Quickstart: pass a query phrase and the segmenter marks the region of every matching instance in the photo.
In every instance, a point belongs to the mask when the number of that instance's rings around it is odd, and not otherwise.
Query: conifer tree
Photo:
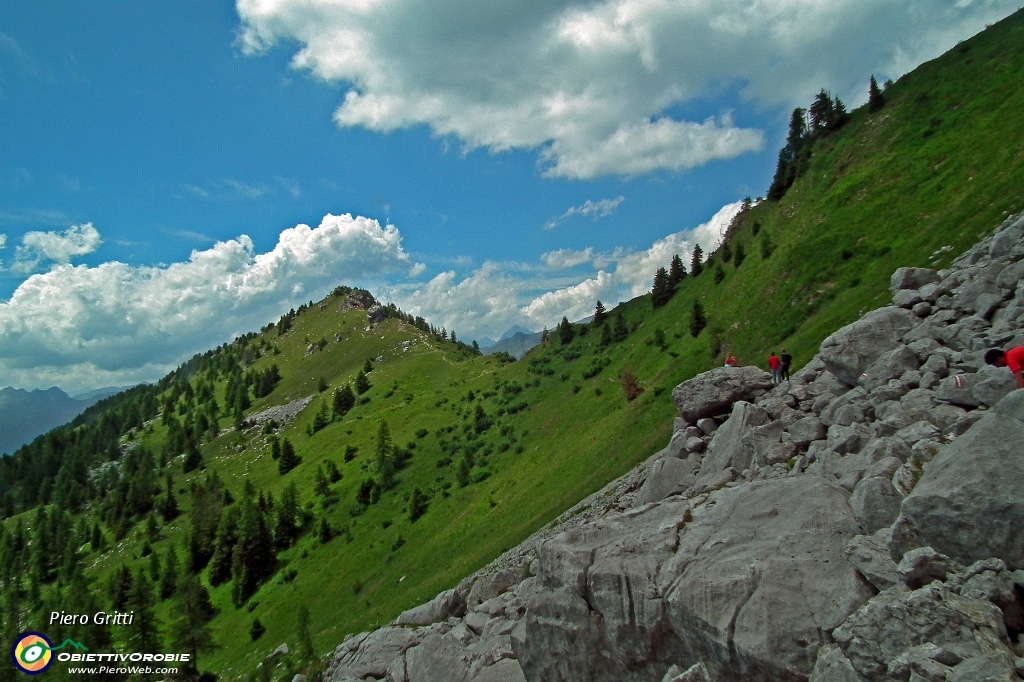
[[[612,330],[610,324],[604,324],[601,328],[602,330],[600,344],[602,347],[606,347],[612,344]]]
[[[568,321],[567,317],[563,316],[562,320],[558,326],[559,337],[562,345],[568,345],[572,341],[576,334],[575,327]]]
[[[685,279],[687,272],[682,260],[680,256],[676,253],[671,260],[668,274],[669,283],[673,288]]]
[[[742,243],[737,243],[735,248],[734,261],[735,268],[739,268],[746,257],[745,249]]]
[[[120,568],[115,572],[111,579],[110,592],[111,609],[114,611],[126,611],[128,607],[133,585],[133,579],[131,571],[126,565],[122,564]]]
[[[355,380],[355,390],[358,395],[361,395],[367,392],[372,387],[364,371],[359,371]]]
[[[376,466],[379,479],[378,483],[381,491],[386,491],[393,487],[395,477],[394,448],[386,420],[381,420],[379,425],[375,448]]]
[[[328,497],[330,494],[329,482],[325,473],[324,472],[322,465],[318,465],[317,471],[315,476],[314,493],[319,496],[324,497]]]
[[[163,564],[163,570],[159,585],[159,591],[161,599],[167,599],[171,597],[177,588],[178,576],[178,562],[176,549],[172,546],[167,549]]]
[[[279,474],[284,475],[296,467],[301,462],[301,458],[298,457],[293,446],[288,438],[283,438],[281,446],[281,455],[278,460]]]
[[[415,522],[419,518],[427,511],[428,505],[428,497],[417,487],[414,488],[409,498],[408,507],[409,517],[411,522]]]
[[[607,313],[604,306],[600,300],[597,300],[595,308],[595,312],[593,318],[593,325],[596,327],[603,326],[607,318]]]
[[[869,82],[869,98],[868,100],[869,112],[875,113],[885,106],[885,97],[880,89],[874,76],[872,75]]]
[[[330,482],[333,483],[337,482],[343,478],[343,474],[339,469],[334,461],[325,458],[324,463],[327,476]]]
[[[665,305],[671,298],[674,291],[669,279],[669,275],[667,271],[664,267],[659,267],[656,272],[653,280],[652,295],[652,306],[656,308]]]
[[[202,455],[196,443],[190,438],[187,442],[187,450],[185,459],[183,463],[183,472],[188,473],[198,468],[202,463]]]
[[[128,634],[127,639],[130,650],[138,652],[156,652],[160,650],[160,641],[157,622],[153,609],[154,605],[154,595],[153,588],[141,567],[135,575],[128,602],[128,610],[133,612],[132,622],[128,627]]]
[[[208,625],[217,612],[212,605],[207,591],[196,575],[189,575],[182,582],[175,594],[170,613],[170,639],[174,649],[188,651],[191,655],[186,667],[197,671],[199,653],[213,650],[214,644]]]
[[[298,521],[299,505],[297,488],[293,480],[282,494],[281,499],[276,511],[276,525],[274,531],[274,538],[277,548],[282,550],[290,547],[298,536]]]
[[[175,519],[179,513],[177,501],[173,491],[173,485],[172,478],[169,471],[166,477],[166,487],[165,494],[161,502],[160,511],[165,523],[169,523]]]
[[[263,515],[259,513],[251,498],[247,497],[241,502],[238,523],[238,536],[232,555],[232,597],[236,606],[243,604],[255,591],[260,581],[273,570],[275,563],[271,537],[266,527]]]
[[[459,460],[456,470],[456,479],[461,488],[470,485],[470,475],[471,465],[468,456],[464,455]]]
[[[150,579],[154,585],[158,585],[161,577],[161,564],[157,551],[152,551],[150,555],[149,569]]]
[[[231,577],[231,571],[234,547],[237,541],[238,510],[233,507],[222,514],[215,541],[214,551],[208,566],[208,578],[211,585],[216,586],[228,581]]]
[[[703,306],[699,300],[695,300],[692,309],[690,324],[690,332],[692,337],[696,338],[707,325],[707,322]]]
[[[482,405],[477,404],[475,409],[473,425],[474,430],[477,434],[481,434],[491,427],[492,423],[485,411]]]
[[[715,269],[714,276],[714,280],[716,284],[720,284],[724,280],[725,276],[724,270],[720,264],[716,264]]]
[[[628,338],[629,330],[621,313],[616,313],[612,334],[613,341],[617,343],[622,341]]]
[[[347,383],[334,391],[333,400],[333,411],[334,419],[336,420],[344,416],[355,404],[355,396],[350,385]]]
[[[691,275],[695,277],[700,275],[703,270],[703,251],[700,245],[696,244],[694,247],[692,254],[690,271]]]
[[[310,627],[310,612],[307,605],[303,604],[298,608],[297,619],[297,630],[298,642],[297,653],[301,661],[306,662],[312,662],[315,658],[315,652]]]
[[[830,130],[834,116],[834,106],[833,101],[829,93],[823,88],[816,96],[814,101],[808,109],[809,124],[811,134],[819,134],[828,132]]]
[[[325,544],[331,540],[334,536],[334,531],[326,516],[322,516],[319,524],[317,533],[320,544]]]
[[[94,522],[91,533],[90,542],[91,548],[93,552],[102,552],[106,547],[105,537],[98,523],[99,522]]]

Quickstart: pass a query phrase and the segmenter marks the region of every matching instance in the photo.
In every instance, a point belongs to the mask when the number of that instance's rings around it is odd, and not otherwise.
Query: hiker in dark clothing
[[[781,348],[780,358],[782,379],[788,381],[790,378],[790,369],[792,362],[792,356],[786,352],[785,348]]]

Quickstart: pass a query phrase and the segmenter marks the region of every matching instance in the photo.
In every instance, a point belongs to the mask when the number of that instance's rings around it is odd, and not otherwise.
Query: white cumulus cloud
[[[726,112],[705,108],[723,92],[736,91],[741,102],[758,109],[804,105],[823,86],[853,104],[865,100],[868,75],[894,78],[1016,10],[1019,0],[950,3],[946,0],[532,0],[488,3],[470,0],[425,3],[412,0],[237,0],[242,50],[255,55],[280,42],[299,44],[292,65],[348,89],[334,115],[337,124],[383,132],[425,124],[438,136],[456,136],[467,149],[536,149],[546,175],[569,178],[641,174],[660,169],[679,170],[761,149],[765,143],[760,131],[737,126]],[[714,118],[693,121],[673,114],[675,105],[693,103]]]
[[[302,300],[320,297],[338,283],[366,281],[390,272],[407,270],[411,264],[396,227],[361,217],[327,215],[316,229],[303,224],[283,231],[271,252],[256,253],[251,239],[244,235],[192,253],[187,261],[159,267],[140,267],[112,261],[96,266],[61,264],[44,273],[32,275],[19,285],[8,301],[0,303],[0,384],[33,387],[57,384],[69,390],[158,378],[189,355],[213,347],[238,334],[256,329]],[[70,251],[54,252],[54,243],[45,242],[53,260]]]
[[[35,269],[41,261],[47,260],[62,264],[68,263],[73,259],[93,252],[103,243],[100,234],[90,222],[79,225],[73,225],[63,232],[53,231],[44,232],[32,231],[25,233],[22,238],[22,245],[16,249],[15,270],[27,273]]]

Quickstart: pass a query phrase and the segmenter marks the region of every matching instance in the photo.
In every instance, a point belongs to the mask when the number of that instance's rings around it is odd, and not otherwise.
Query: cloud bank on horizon
[[[187,261],[158,266],[134,266],[112,260],[96,266],[70,264],[71,258],[90,252],[102,239],[92,224],[73,227],[63,233],[30,233],[19,249],[32,249],[54,263],[48,271],[32,275],[20,284],[8,302],[0,302],[0,384],[37,389],[57,385],[69,391],[158,379],[196,352],[202,352],[263,325],[305,300],[318,300],[339,283],[367,285],[377,297],[467,338],[497,335],[516,324],[536,329],[554,325],[564,314],[575,320],[590,315],[598,298],[608,306],[648,291],[655,270],[677,253],[688,259],[695,243],[711,249],[740,207],[739,202],[725,206],[709,221],[692,230],[671,234],[640,253],[618,249],[608,254],[564,249],[542,255],[540,264],[486,262],[461,280],[455,270],[444,271],[426,282],[414,281],[425,269],[403,249],[399,228],[364,217],[327,215],[316,229],[303,224],[283,231],[272,251],[256,254],[252,240],[244,235],[192,253]]]
[[[236,0],[242,24],[238,40],[244,53],[258,54],[281,42],[300,44],[291,66],[348,88],[333,118],[341,127],[357,126],[380,132],[426,124],[436,135],[457,137],[466,149],[536,149],[544,176],[583,180],[608,175],[636,176],[659,170],[679,171],[763,149],[763,132],[735,125],[728,110],[698,121],[674,113],[673,107],[714,99],[734,88],[740,100],[761,109],[805,104],[821,86],[855,104],[865,101],[868,75],[895,78],[1015,10],[1018,0],[830,0],[524,0],[512,3],[481,3],[477,0],[426,3],[402,0]]]

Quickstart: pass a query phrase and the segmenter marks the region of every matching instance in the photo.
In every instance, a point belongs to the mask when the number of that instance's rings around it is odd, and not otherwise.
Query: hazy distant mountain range
[[[492,342],[485,346],[483,342],[491,339],[478,340],[482,353],[487,355],[502,351],[506,352],[518,359],[522,358],[526,352],[540,343],[542,336],[540,332],[535,332],[520,326],[513,326],[506,331],[496,343]]]
[[[44,390],[38,389],[30,391],[7,387],[0,390],[0,454],[11,454],[22,445],[31,441],[37,436],[68,422],[99,400],[122,391],[128,387],[109,387],[92,390],[72,397],[56,387]]]

